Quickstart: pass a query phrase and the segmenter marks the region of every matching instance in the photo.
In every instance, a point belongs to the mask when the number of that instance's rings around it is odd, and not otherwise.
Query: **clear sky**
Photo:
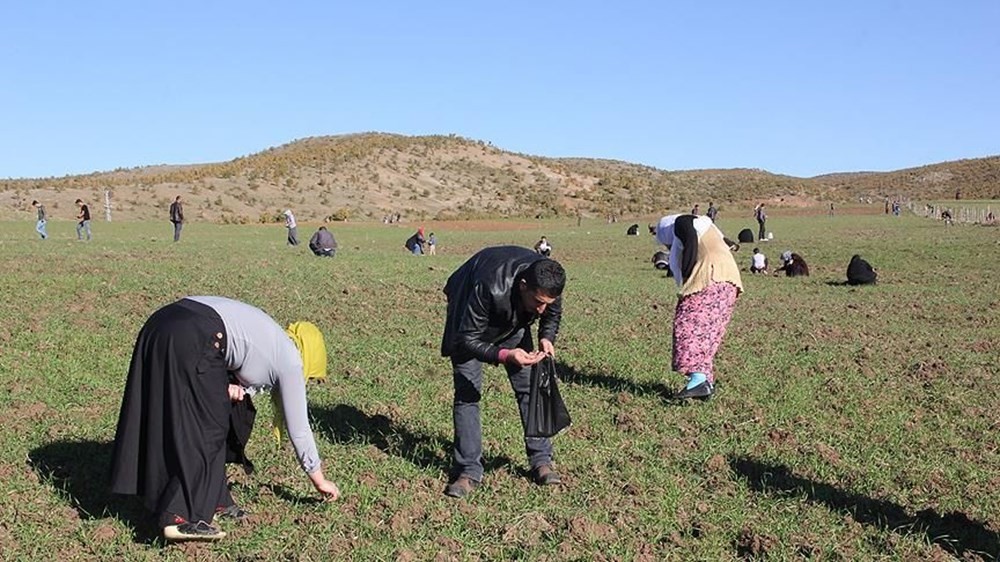
[[[619,159],[669,169],[752,167],[804,177],[834,171],[890,170],[948,160],[1000,154],[1000,0],[676,1],[416,1],[10,0],[0,4],[0,178],[56,176],[143,165],[224,161],[304,137],[370,131],[409,134],[457,134],[515,151],[546,156],[581,156]]]

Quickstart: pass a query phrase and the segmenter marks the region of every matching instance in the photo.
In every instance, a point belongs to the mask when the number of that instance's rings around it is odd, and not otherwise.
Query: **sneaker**
[[[691,399],[707,400],[710,399],[714,391],[713,385],[710,382],[706,381],[692,388],[684,388],[675,395],[675,398],[680,400]]]
[[[556,485],[561,483],[561,478],[551,464],[545,464],[532,469],[531,476],[534,482],[539,485],[542,486]]]
[[[164,527],[163,532],[164,539],[171,541],[197,540],[206,541],[212,541],[221,539],[225,537],[226,533],[211,525],[203,521],[199,521],[196,523],[187,522]]]
[[[445,495],[456,498],[463,498],[480,486],[480,482],[474,480],[467,476],[464,475],[460,476],[446,487]]]
[[[234,504],[227,507],[217,507],[216,511],[213,518],[213,523],[221,519],[226,519],[235,521],[242,524],[249,516],[249,512]]]

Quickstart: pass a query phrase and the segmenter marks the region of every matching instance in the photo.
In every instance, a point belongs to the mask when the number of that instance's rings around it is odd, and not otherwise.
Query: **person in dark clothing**
[[[179,194],[170,206],[169,210],[170,222],[173,224],[174,230],[173,238],[174,242],[179,242],[181,231],[183,225],[184,219],[183,207],[181,201],[181,197]]]
[[[632,224],[627,230],[626,234],[629,236],[636,236],[638,235],[638,231],[639,225],[637,224]]]
[[[311,238],[309,242],[309,248],[316,256],[335,257],[338,246],[333,234],[327,230],[326,226],[320,226]]]
[[[75,202],[79,209],[78,216],[77,214],[78,223],[76,230],[78,236],[78,240],[83,240],[83,233],[86,232],[86,240],[91,240],[92,238],[90,223],[91,219],[89,208],[81,199],[77,199]]]
[[[154,514],[166,540],[218,540],[226,535],[212,523],[215,518],[246,519],[246,512],[236,505],[227,487],[225,462],[240,462],[248,472],[253,469],[244,452],[253,427],[255,410],[249,397],[263,390],[270,390],[281,405],[284,421],[299,464],[321,496],[335,500],[340,493],[336,485],[325,478],[309,421],[302,356],[309,356],[306,340],[300,351],[282,327],[258,307],[223,297],[191,296],[167,305],[152,314],[141,329],[135,343],[117,425],[111,464],[111,493],[140,496],[146,509]]]
[[[754,242],[754,237],[752,232],[750,228],[745,228],[739,232],[738,237],[738,241],[741,243],[750,243]]]
[[[850,261],[847,270],[847,285],[855,285],[876,284],[877,272],[870,264],[859,255],[855,254]]]
[[[710,202],[706,215],[715,223],[718,213],[718,209],[714,204],[714,202]]]
[[[787,277],[804,276],[809,276],[809,269],[807,264],[800,254],[787,251],[781,255],[782,262],[782,266],[773,271],[775,276],[784,271]]]
[[[414,234],[405,241],[404,245],[407,250],[410,251],[412,255],[423,255],[424,253],[423,249],[425,243],[424,232],[424,228],[420,227]]]
[[[511,246],[485,248],[474,255],[450,276],[444,289],[449,303],[440,353],[451,360],[454,386],[453,418],[454,428],[453,464],[451,480],[445,491],[448,496],[463,497],[478,487],[483,476],[480,408],[483,364],[504,365],[518,404],[523,427],[527,420],[531,366],[554,353],[554,344],[560,325],[565,272],[560,264],[526,248]],[[561,481],[552,464],[552,446],[550,438],[524,438],[533,480],[540,485],[557,485]],[[539,322],[537,352],[532,337],[531,324]]]
[[[765,228],[767,216],[764,203],[760,203],[755,207],[754,216],[758,223],[759,228],[758,233],[758,240],[766,240],[766,233]]]

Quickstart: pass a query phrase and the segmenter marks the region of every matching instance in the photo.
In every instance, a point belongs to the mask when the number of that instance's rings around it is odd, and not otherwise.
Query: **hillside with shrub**
[[[268,222],[280,220],[281,211],[291,207],[301,220],[377,220],[398,214],[403,220],[566,216],[645,215],[714,201],[723,206],[764,200],[775,206],[855,201],[860,197],[952,198],[957,191],[966,199],[1000,198],[1000,157],[961,160],[884,173],[841,173],[801,179],[756,169],[729,169],[669,171],[627,162],[586,158],[551,158],[507,152],[487,142],[453,136],[403,136],[378,132],[303,139],[225,162],[182,166],[160,165],[54,178],[0,180],[0,218],[22,217],[31,212],[30,200],[42,200],[55,218],[72,218],[75,214],[74,199],[89,201],[97,216],[103,205],[105,189],[111,191],[114,217],[121,220],[163,219],[174,196],[182,195],[189,219],[229,223]]]

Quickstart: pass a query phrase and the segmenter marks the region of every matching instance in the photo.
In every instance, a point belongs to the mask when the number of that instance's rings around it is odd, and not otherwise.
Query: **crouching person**
[[[320,226],[310,239],[309,244],[309,248],[316,256],[335,257],[338,245],[332,233],[328,231],[325,226]]]
[[[847,270],[847,285],[858,285],[875,284],[877,279],[877,272],[870,264],[859,255],[855,254],[849,263]]]
[[[200,296],[184,298],[153,313],[140,331],[133,352],[118,421],[111,467],[111,492],[139,496],[156,518],[166,540],[216,540],[225,536],[213,520],[226,518],[245,519],[247,513],[236,505],[228,489],[225,468],[226,461],[242,462],[247,469],[252,468],[243,451],[252,429],[254,412],[250,396],[261,389],[277,392],[297,460],[315,488],[324,498],[337,499],[339,487],[325,478],[308,418],[302,356],[284,330],[267,314],[251,305],[221,297]]]
[[[442,355],[451,359],[454,387],[453,418],[454,428],[453,467],[446,495],[461,498],[479,486],[483,475],[480,409],[483,364],[503,365],[517,400],[523,428],[527,422],[531,366],[553,352],[561,318],[561,296],[565,283],[565,272],[560,264],[526,248],[511,246],[485,248],[473,256],[449,277],[444,289],[448,302],[447,315],[441,349]],[[558,485],[560,478],[553,468],[553,452],[550,438],[524,438],[533,481],[540,485]],[[533,341],[531,327],[535,320],[539,321],[537,351]]]

